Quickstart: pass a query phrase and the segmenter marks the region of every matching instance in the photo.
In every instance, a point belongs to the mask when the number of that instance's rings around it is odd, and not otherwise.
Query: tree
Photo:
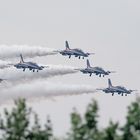
[[[123,140],[140,140],[140,98],[137,98],[136,101],[131,104],[128,108],[128,113],[126,119],[126,123],[123,128],[122,130],[123,132]]]
[[[130,104],[129,108],[128,106],[128,111],[125,125],[120,129],[119,123],[115,123],[112,121],[110,121],[108,126],[107,127],[102,129],[98,127],[98,105],[96,101],[94,100],[88,105],[86,111],[82,117],[75,108],[71,115],[71,128],[65,139],[66,140],[140,140],[140,98],[137,98],[137,100]],[[52,127],[52,125],[49,117],[47,117],[47,122],[42,127],[40,124],[38,115],[31,110],[33,109],[26,107],[26,102],[23,98],[19,100],[15,101],[15,107],[11,110],[13,111],[8,111],[6,108],[4,111],[4,120],[1,116],[0,119],[0,129],[2,133],[2,137],[1,140],[57,140],[59,139],[54,139]],[[33,123],[31,126],[31,116],[33,116]]]
[[[117,132],[119,129],[119,124],[117,123],[113,123],[111,120],[109,123],[109,126],[102,131],[104,131],[103,135],[102,140],[119,140],[120,138],[120,137]]]
[[[99,138],[99,135],[97,126],[98,120],[97,122],[98,114],[98,106],[96,101],[94,99],[88,106],[85,114],[83,120],[79,113],[78,114],[76,110],[74,110],[74,111],[71,115],[71,123],[72,127],[71,128],[70,133],[68,133],[68,138],[66,139],[71,140],[93,140],[93,139],[95,140]]]
[[[68,138],[66,139],[71,140],[82,140],[82,139],[84,135],[83,129],[82,126],[82,119],[80,115],[75,108],[73,112],[71,115],[71,122],[72,128],[71,126],[71,131],[72,132],[68,133]]]
[[[81,116],[76,110],[71,114],[71,129],[69,134],[67,140],[140,140],[140,98],[138,99],[137,97],[137,100],[132,103],[128,108],[128,113],[126,119],[126,123],[122,128],[124,129],[120,129],[119,123],[115,123],[111,121],[110,121],[108,126],[107,127],[103,129],[99,129],[98,126],[98,106],[97,102],[93,100],[88,106],[83,119]],[[123,131],[120,131],[121,130]]]
[[[0,131],[1,129],[3,133],[2,140],[50,140],[52,137],[52,128],[50,120],[48,119],[46,124],[45,125],[45,129],[42,129],[39,123],[39,120],[37,115],[35,113],[34,118],[35,121],[32,128],[30,129],[31,126],[30,121],[30,117],[33,113],[31,109],[27,107],[24,99],[19,99],[21,100],[15,101],[15,106],[10,113],[6,108],[4,112],[5,117],[4,121],[1,117],[0,120]]]

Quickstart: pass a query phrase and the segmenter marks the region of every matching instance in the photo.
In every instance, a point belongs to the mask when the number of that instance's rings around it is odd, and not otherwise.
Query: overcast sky
[[[89,57],[92,66],[100,66],[108,70],[113,70],[118,72],[109,76],[111,78],[114,85],[123,85],[129,88],[140,90],[139,84],[140,82],[140,19],[140,7],[139,9],[140,1],[138,0],[119,0],[115,1],[109,0],[39,0],[21,0],[23,1],[15,0],[6,0],[4,1],[0,0],[0,44],[14,45],[12,44],[21,45],[25,44],[30,45],[38,45],[50,48],[64,49],[64,41],[68,39],[71,48],[80,48],[84,50],[96,53],[96,55]],[[99,101],[100,112],[100,126],[103,127],[107,125],[109,118],[124,123],[124,117],[126,114],[126,106],[135,99],[136,95],[132,95],[125,97],[107,95],[102,93],[94,93],[94,95],[83,95],[68,97],[60,97],[55,98],[55,101],[49,100],[43,100],[39,102],[30,103],[34,110],[38,112],[43,121],[47,113],[50,114],[54,125],[55,132],[58,136],[64,134],[69,126],[69,118],[68,116],[74,106],[78,108],[80,113],[84,113],[85,107],[91,100],[93,98]],[[50,82],[72,85],[79,85],[81,84],[90,85],[96,88],[107,86],[107,81],[108,77],[103,78],[86,76],[79,73],[75,74],[47,79]],[[73,58],[70,60],[60,55],[50,56],[33,59],[37,62],[48,64],[60,64],[81,67],[85,67],[85,61]]]

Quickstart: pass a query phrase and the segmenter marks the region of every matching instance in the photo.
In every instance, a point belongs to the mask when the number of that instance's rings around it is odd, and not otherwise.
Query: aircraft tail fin
[[[70,50],[70,48],[68,42],[69,41],[65,41],[66,50]]]
[[[89,60],[87,58],[87,68],[91,67],[90,64]]]
[[[112,84],[110,79],[108,79],[108,86],[111,87],[112,87]]]
[[[20,54],[20,63],[24,63],[24,62],[22,54]]]

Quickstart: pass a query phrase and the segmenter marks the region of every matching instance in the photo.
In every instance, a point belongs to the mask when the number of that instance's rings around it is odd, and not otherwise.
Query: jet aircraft
[[[23,57],[21,53],[20,55],[20,60],[21,58],[20,63],[14,65],[14,67],[16,67],[18,69],[23,69],[24,72],[26,70],[24,69],[29,69],[31,71],[35,72],[36,69],[38,73],[39,70],[42,70],[46,67],[48,66],[40,66],[37,64],[33,62],[25,62],[23,59]]]
[[[87,68],[81,69],[77,69],[75,70],[79,70],[84,74],[89,74],[89,76],[93,76],[91,75],[94,74],[100,77],[103,75],[103,77],[106,75],[110,75],[108,74],[116,72],[114,71],[105,71],[103,68],[99,67],[91,67],[90,64],[89,60],[87,60]]]
[[[108,87],[103,89],[98,89],[96,90],[101,90],[106,93],[112,93],[112,95],[113,97],[115,93],[117,93],[122,96],[125,94],[126,97],[127,95],[132,93],[133,92],[137,90],[129,90],[122,86],[113,86],[110,79],[108,79]]]
[[[89,56],[90,55],[95,54],[93,53],[87,53],[80,49],[75,48],[77,49],[70,49],[68,42],[69,41],[65,41],[65,45],[66,49],[61,51],[56,51],[58,52],[62,55],[65,56],[69,56],[70,59],[72,55],[73,56],[80,58],[79,59],[82,57],[84,60],[84,58]]]

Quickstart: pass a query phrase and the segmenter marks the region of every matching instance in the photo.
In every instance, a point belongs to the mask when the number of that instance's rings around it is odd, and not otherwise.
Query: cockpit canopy
[[[32,65],[37,65],[37,63],[31,62],[28,63]]]
[[[74,49],[79,52],[85,53],[82,51],[84,50],[82,50],[78,48]]]
[[[100,67],[96,67],[97,70],[101,70],[104,71],[104,69]]]
[[[119,88],[123,90],[127,90],[125,87],[121,86],[117,86],[117,88]]]

